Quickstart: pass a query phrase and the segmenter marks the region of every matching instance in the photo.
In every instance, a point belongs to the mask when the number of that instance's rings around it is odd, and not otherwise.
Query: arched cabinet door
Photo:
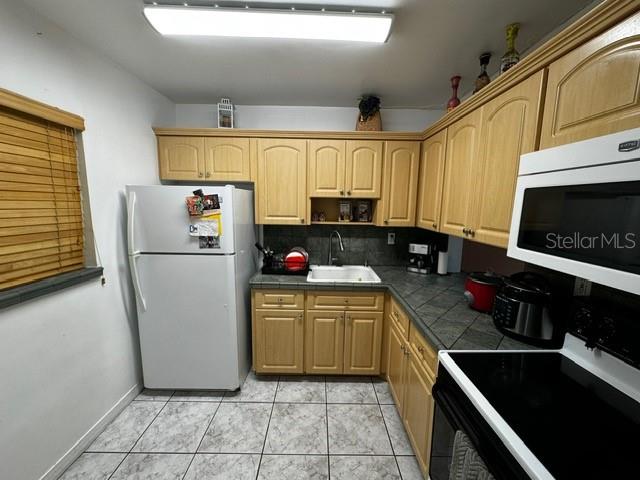
[[[420,163],[419,183],[417,205],[416,226],[435,231],[439,230],[443,182],[445,161],[446,143],[446,129],[441,131],[424,141],[422,145],[422,155]]]
[[[518,172],[520,155],[536,150],[540,105],[545,73],[541,71],[483,106],[483,119],[480,138],[480,147],[474,176],[477,187],[475,199],[472,203],[473,208],[470,239],[483,243],[506,248],[508,243],[513,201]]]
[[[474,197],[476,182],[474,168],[477,156],[482,116],[482,109],[478,109],[471,112],[447,128],[447,142],[440,231],[452,235],[463,237],[467,236],[465,232],[470,228],[471,212],[471,203]]]
[[[382,213],[382,226],[415,226],[415,219],[419,161],[420,153],[420,142],[406,141],[386,141],[385,146],[383,174]]]
[[[179,136],[160,136],[158,139],[158,152],[160,171],[160,178],[163,180],[204,180],[204,139],[201,137]]]
[[[640,127],[640,12],[572,51],[549,66],[540,148],[547,148],[634,128]]]
[[[345,141],[341,140],[309,140],[309,152],[308,175],[309,197],[341,197],[346,195],[345,182]]]
[[[380,198],[381,188],[383,145],[383,141],[354,141],[346,141],[346,161],[345,184],[345,192],[347,197],[358,198]]]
[[[248,138],[240,138],[222,137],[218,138],[212,137],[205,139],[205,179],[212,181],[250,181],[250,147]]]
[[[306,140],[282,139],[257,139],[257,180],[256,189],[258,212],[257,223],[264,224],[306,224],[305,213],[307,209],[307,199],[306,186],[307,144]]]

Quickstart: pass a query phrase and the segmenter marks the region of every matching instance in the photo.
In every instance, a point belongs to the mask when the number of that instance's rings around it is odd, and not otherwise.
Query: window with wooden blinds
[[[83,245],[84,241],[82,207],[79,181],[76,137],[73,129],[38,117],[0,106],[0,290],[25,284],[84,267]]]

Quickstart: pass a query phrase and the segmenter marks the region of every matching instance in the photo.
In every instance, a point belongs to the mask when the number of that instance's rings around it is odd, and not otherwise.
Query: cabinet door
[[[215,181],[250,181],[251,177],[250,172],[250,161],[249,138],[207,138],[204,140],[205,152],[205,177],[210,180]]]
[[[446,141],[446,130],[443,130],[423,142],[420,166],[418,198],[417,203],[417,212],[416,223],[418,227],[438,231],[439,226],[445,161]]]
[[[158,139],[158,151],[160,167],[160,178],[163,180],[200,180],[204,179],[204,139],[201,137],[188,137],[160,136]]]
[[[481,108],[470,113],[452,125],[447,130],[447,142],[442,207],[440,232],[464,237],[463,229],[469,228],[470,212],[470,206],[473,198],[474,186],[476,179],[474,175],[474,164],[478,150],[478,141],[482,115]]]
[[[341,197],[346,194],[345,187],[345,141],[319,140],[310,140],[309,145],[308,184],[309,188],[308,197]]]
[[[258,139],[257,144],[257,153],[258,183],[257,187],[258,205],[258,224],[304,224],[307,200],[306,189],[306,175],[307,145],[305,140],[277,139]]]
[[[383,141],[346,141],[346,172],[345,183],[346,195],[355,198],[380,198],[382,169],[383,147]]]
[[[383,174],[383,204],[382,213],[384,226],[415,226],[416,200],[420,146],[420,142],[387,141],[385,145],[385,150]]]
[[[408,353],[405,379],[406,387],[404,398],[403,421],[406,431],[414,450],[419,465],[423,474],[426,475],[428,471],[431,446],[432,423],[434,404],[432,396],[432,389],[433,381],[412,357],[413,353]]]
[[[388,353],[387,376],[390,391],[400,412],[402,412],[404,399],[404,379],[406,359],[405,361],[406,342],[402,336],[397,330],[396,326],[392,323],[389,333]]]
[[[308,311],[306,315],[305,336],[305,372],[320,374],[339,374],[343,373],[344,341],[344,311]]]
[[[540,104],[545,73],[541,71],[483,106],[480,148],[477,167],[477,186],[471,223],[471,238],[480,242],[504,248],[508,245],[512,208],[519,165],[520,155],[536,150]]]
[[[344,359],[344,374],[366,374],[368,375],[379,374],[380,370],[380,362],[383,312],[356,312],[346,311],[345,316]]]
[[[640,28],[640,12],[572,51],[549,66],[540,148],[546,148],[625,130],[640,127]]]
[[[267,310],[254,310],[254,344],[256,364],[254,367],[257,373],[303,373],[303,311]]]

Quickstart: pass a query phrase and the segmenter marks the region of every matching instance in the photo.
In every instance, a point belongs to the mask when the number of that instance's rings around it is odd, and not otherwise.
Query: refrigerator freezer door
[[[234,245],[233,186],[214,187],[208,186],[136,186],[130,185],[125,188],[127,192],[128,234],[128,250],[130,255],[136,253],[182,253],[205,254],[234,254]],[[200,248],[199,238],[189,235],[190,218],[184,199],[200,188],[205,194],[218,194],[221,200],[222,226],[219,248]]]
[[[139,295],[145,299],[146,309],[142,308],[138,300],[138,321],[142,358],[144,385],[148,388],[173,389],[219,389],[232,390],[239,387],[238,354],[235,277],[235,256],[164,255],[143,254],[132,256],[137,271]]]

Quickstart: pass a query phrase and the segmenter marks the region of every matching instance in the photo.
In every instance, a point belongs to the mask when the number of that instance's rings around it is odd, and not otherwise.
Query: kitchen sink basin
[[[348,283],[380,283],[381,280],[371,267],[354,265],[338,266],[327,266],[313,265],[307,276],[307,281],[314,283],[329,283],[333,282]]]

